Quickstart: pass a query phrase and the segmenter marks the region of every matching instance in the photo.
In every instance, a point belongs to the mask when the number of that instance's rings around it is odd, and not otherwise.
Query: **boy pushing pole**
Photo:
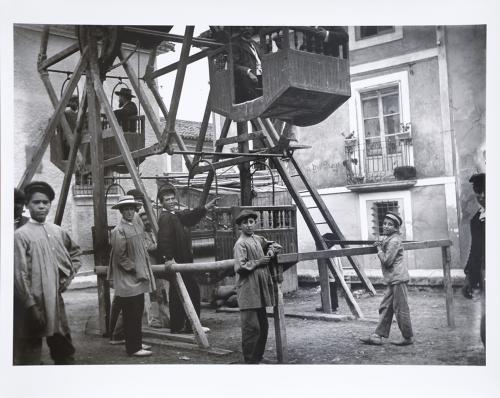
[[[378,325],[374,333],[366,338],[360,338],[363,343],[374,345],[382,345],[382,338],[388,338],[389,336],[393,316],[395,315],[399,328],[402,334],[403,339],[392,344],[403,346],[413,344],[413,334],[408,303],[408,291],[407,286],[409,279],[409,275],[407,267],[403,260],[403,253],[402,240],[399,230],[402,224],[402,220],[400,216],[391,212],[387,212],[384,218],[383,225],[383,233],[385,237],[382,241],[378,241],[373,244],[377,247],[377,254],[381,264],[384,281],[387,285],[387,290],[379,308],[379,313],[380,317]]]

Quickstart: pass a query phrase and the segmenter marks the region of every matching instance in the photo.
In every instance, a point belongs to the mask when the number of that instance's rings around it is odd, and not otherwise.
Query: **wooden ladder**
[[[345,239],[329,210],[315,187],[310,184],[301,167],[291,154],[290,160],[296,172],[292,176],[279,159],[273,159],[274,164],[303,217],[316,243],[317,250],[327,250],[328,247],[318,227],[320,225],[327,225],[341,240]],[[351,311],[356,316],[362,318],[363,316],[362,312],[354,298],[350,289],[344,279],[342,270],[332,258],[318,260],[318,264],[320,276],[322,305],[325,312],[331,312],[331,305],[329,289],[328,270],[332,273],[339,282],[345,294],[345,297]],[[271,122],[267,119],[261,119],[259,118],[255,120],[265,134],[263,141],[266,147],[270,149],[279,143],[279,135]],[[356,259],[352,257],[346,257],[355,271],[364,287],[372,294],[377,293]],[[306,206],[301,193],[309,192],[316,206]],[[299,191],[296,187],[293,181],[297,176],[307,189],[304,191]],[[314,209],[318,209],[321,216],[321,220],[315,220],[310,211]],[[345,243],[342,247],[348,247]]]

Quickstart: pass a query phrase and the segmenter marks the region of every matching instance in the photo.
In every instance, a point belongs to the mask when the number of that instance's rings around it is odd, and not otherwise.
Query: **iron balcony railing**
[[[390,181],[395,180],[394,171],[395,167],[408,166],[413,166],[413,157],[412,138],[410,134],[406,133],[399,133],[380,137],[368,137],[362,140],[358,140],[357,138],[345,140],[345,159],[343,163],[346,170],[347,178],[347,185]]]

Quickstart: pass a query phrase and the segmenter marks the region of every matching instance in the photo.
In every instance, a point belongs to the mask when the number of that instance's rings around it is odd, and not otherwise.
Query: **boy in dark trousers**
[[[235,223],[241,227],[241,234],[234,247],[235,272],[237,276],[237,299],[240,310],[242,337],[242,351],[245,363],[256,364],[262,361],[268,334],[268,323],[266,311],[266,307],[275,305],[273,293],[273,282],[268,266],[271,258],[280,252],[281,246],[262,237],[254,234],[254,230],[258,216],[256,212],[244,209],[236,216]]]
[[[413,344],[413,334],[407,297],[408,293],[407,286],[409,279],[408,269],[403,260],[403,253],[402,240],[399,230],[402,224],[402,220],[400,216],[389,211],[384,217],[383,228],[384,239],[375,243],[378,252],[377,254],[381,262],[384,281],[387,285],[387,290],[379,308],[380,319],[377,327],[374,333],[367,338],[362,338],[361,341],[367,344],[376,345],[382,345],[382,338],[388,338],[392,322],[393,315],[395,315],[398,325],[403,337],[401,341],[393,342],[393,344],[403,346]]]

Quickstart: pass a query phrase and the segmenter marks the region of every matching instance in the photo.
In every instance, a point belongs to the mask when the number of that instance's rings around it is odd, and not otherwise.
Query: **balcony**
[[[413,181],[415,177],[413,168],[407,168],[403,166],[413,166],[413,157],[412,138],[410,133],[403,132],[382,137],[368,137],[361,141],[356,138],[345,140],[345,160],[342,162],[346,170],[347,177],[346,181],[348,188],[360,185],[367,185],[371,186],[376,185],[401,187],[401,185],[412,185]]]

